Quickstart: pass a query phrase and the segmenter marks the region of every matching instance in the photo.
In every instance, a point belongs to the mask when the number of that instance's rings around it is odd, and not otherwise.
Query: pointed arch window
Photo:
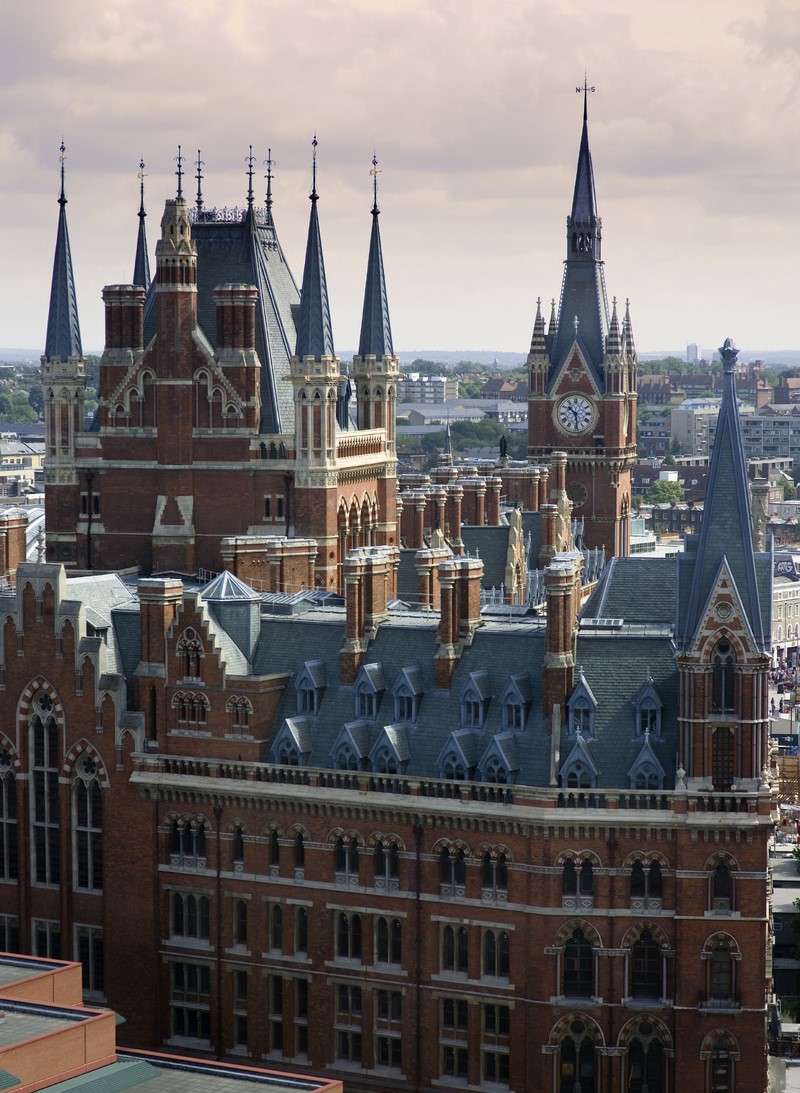
[[[74,874],[76,886],[79,890],[101,891],[103,887],[103,849],[102,794],[95,760],[90,755],[84,755],[78,760],[73,787]]]
[[[572,1021],[566,1036],[560,1041],[558,1057],[558,1093],[574,1093],[578,1090],[582,1093],[597,1093],[597,1073],[594,1041],[587,1033],[585,1022],[576,1019]]]
[[[484,780],[489,783],[496,784],[508,784],[509,780],[509,773],[505,764],[496,756],[492,756],[486,763],[484,773]]]
[[[374,876],[376,888],[391,889],[396,890],[399,873],[399,849],[397,843],[393,841],[387,844],[379,841],[375,847],[374,858]]]
[[[712,657],[712,675],[713,679],[712,694],[712,708],[714,712],[723,713],[733,712],[734,706],[734,678],[735,658],[733,650],[729,642],[723,639],[716,644]]]
[[[205,823],[198,821],[186,821],[181,819],[172,821],[170,836],[170,864],[174,867],[186,869],[205,869],[206,863],[206,832]]]
[[[191,628],[187,628],[179,639],[176,649],[179,661],[179,668],[182,672],[183,678],[190,679],[199,679],[201,674],[201,661],[203,654],[203,647],[195,630]]]
[[[358,884],[359,876],[359,847],[355,836],[348,839],[337,837],[334,848],[335,858],[335,880],[337,884]]]
[[[373,763],[373,768],[376,773],[387,775],[395,775],[401,772],[395,753],[387,746],[385,746],[376,753]]]
[[[35,883],[42,884],[60,884],[60,829],[58,780],[59,776],[59,759],[58,730],[51,697],[44,691],[39,691],[34,697],[33,704],[34,714],[31,725],[31,750],[33,757],[31,807],[31,817]]]
[[[401,947],[402,931],[400,920],[396,918],[391,920],[381,917],[377,920],[376,939],[376,959],[378,963],[396,965],[400,965],[402,951]]]
[[[655,1000],[660,998],[663,990],[664,968],[664,959],[661,948],[649,930],[644,930],[631,949],[630,980],[630,996],[634,998]]]
[[[631,1093],[667,1093],[667,1058],[664,1047],[651,1022],[644,1020],[638,1026],[637,1035],[629,1044],[627,1062],[627,1082],[625,1089]]]
[[[706,1089],[711,1093],[733,1093],[735,1088],[734,1067],[736,1055],[731,1051],[731,1045],[725,1037],[719,1036],[712,1042],[711,1049],[707,1056],[707,1074]]]
[[[563,992],[566,997],[592,998],[595,994],[595,966],[593,947],[579,927],[574,931],[565,944],[563,954]]]
[[[18,876],[18,847],[16,779],[11,755],[7,748],[0,751],[0,878],[7,880],[16,880]]]
[[[637,859],[631,867],[630,882],[630,895],[631,909],[638,910],[662,910],[662,877],[660,864],[657,860],[653,861],[647,866],[641,859]]]
[[[342,912],[338,914],[337,933],[337,957],[343,959],[360,960],[362,951],[362,937],[361,916],[357,914],[349,914]]]
[[[304,869],[305,855],[304,837],[300,832],[295,836],[294,847],[294,863],[296,872]]]
[[[505,931],[499,931],[488,929],[483,932],[483,975],[488,977],[508,979],[510,970],[510,948],[509,933]]]
[[[734,781],[734,734],[733,729],[727,726],[721,726],[714,729],[712,739],[712,783],[716,790],[725,792],[729,791]]]
[[[454,851],[446,847],[440,853],[440,866],[441,894],[453,894],[454,888],[457,894],[459,889],[463,890],[466,885],[466,854],[462,848]]]
[[[241,826],[237,825],[234,829],[233,836],[233,841],[232,856],[235,870],[239,867],[238,871],[242,870],[244,863],[244,835]]]
[[[484,855],[482,861],[482,894],[483,898],[507,892],[508,888],[508,877],[507,858],[504,852],[494,856],[487,851]]]
[[[442,971],[460,975],[466,975],[468,971],[468,932],[466,926],[456,927],[447,924],[442,931]]]
[[[733,907],[733,879],[730,868],[726,861],[721,858],[713,868],[711,879],[711,909],[718,913],[729,913]]]

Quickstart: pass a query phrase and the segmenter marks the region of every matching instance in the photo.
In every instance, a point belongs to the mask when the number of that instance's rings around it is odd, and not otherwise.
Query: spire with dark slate
[[[65,178],[65,146],[62,140],[60,147],[60,162],[61,184],[58,202],[60,207],[53,270],[46,337],[45,356],[50,359],[58,358],[65,362],[71,358],[83,357],[66,213]]]
[[[530,348],[530,354],[540,356],[546,354],[546,346],[544,320],[541,309],[541,298],[537,298],[537,308]]]
[[[691,643],[701,622],[723,562],[728,565],[757,645],[764,651],[771,640],[762,615],[752,537],[752,527],[748,484],[735,387],[735,368],[738,351],[729,337],[719,350],[724,368],[724,388],[713,447],[702,523],[693,560],[694,564],[690,594],[684,616],[679,622],[680,637],[685,648]],[[686,561],[691,564],[690,539],[687,543]]]
[[[370,355],[380,359],[386,356],[393,356],[393,349],[379,227],[379,209],[377,201],[377,157],[373,155],[371,172],[373,179],[372,229],[358,354],[362,359]]]
[[[140,161],[138,177],[140,182],[140,206],[138,214],[139,224],[133,277],[132,283],[148,290],[150,286],[150,271],[145,226],[146,215],[144,204],[144,180],[146,176],[144,169],[145,165],[142,158]]]
[[[318,142],[315,134],[312,142],[313,152],[311,210],[301,292],[300,311],[295,355],[300,358],[309,357],[317,358],[334,355],[332,331],[322,248],[317,209],[318,196],[316,188],[316,150]]]
[[[571,212],[567,222],[567,252],[558,321],[551,358],[553,371],[562,364],[578,338],[583,352],[588,355],[591,364],[600,374],[608,325],[608,307],[604,285],[601,254],[601,221],[598,216],[592,162],[588,137],[587,102],[589,87],[586,81],[583,87],[584,97],[583,123]]]

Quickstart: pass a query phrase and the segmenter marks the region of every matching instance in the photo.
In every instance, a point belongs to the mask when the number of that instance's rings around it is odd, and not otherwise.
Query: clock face
[[[579,434],[585,432],[593,424],[595,413],[593,404],[589,398],[580,394],[573,394],[566,397],[559,402],[556,409],[556,417],[558,425],[564,430],[572,434]]]

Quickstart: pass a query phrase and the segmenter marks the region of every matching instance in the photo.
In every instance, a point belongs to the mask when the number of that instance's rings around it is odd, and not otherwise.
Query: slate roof
[[[665,624],[673,624],[675,619],[677,562],[673,556],[661,559],[633,557],[615,557],[608,562],[594,591],[581,615],[581,619],[608,618],[623,618],[626,622]]]
[[[234,283],[254,284],[258,290],[256,330],[256,349],[262,366],[261,377],[262,416],[259,428],[261,433],[291,433],[294,428],[293,388],[288,378],[296,337],[294,313],[299,304],[299,291],[280,244],[274,222],[260,210],[216,209],[191,210],[193,239],[197,248],[198,323],[212,347],[216,342],[216,310],[212,292],[218,285]],[[155,333],[155,292],[152,284],[145,307],[145,344]]]
[[[505,583],[505,571],[510,529],[509,524],[494,526],[462,526],[461,535],[466,555],[480,558],[484,565],[484,575],[481,583],[483,588],[498,588]]]
[[[368,265],[358,353],[361,358],[372,355],[379,359],[385,356],[393,356],[393,348],[379,227],[379,211],[376,203],[372,210],[372,225]]]
[[[334,355],[334,346],[317,207],[319,199],[315,187],[311,195],[311,209],[304,266],[295,355],[301,358],[309,356],[315,358]]]

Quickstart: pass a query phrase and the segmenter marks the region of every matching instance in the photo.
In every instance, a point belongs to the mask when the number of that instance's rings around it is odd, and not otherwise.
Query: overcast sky
[[[144,157],[151,264],[165,197],[174,195],[177,143],[191,160],[202,149],[205,204],[244,205],[248,144],[257,158],[257,194],[263,200],[266,150],[275,158],[274,211],[280,239],[296,278],[300,281],[309,207],[311,136],[317,132],[319,208],[336,346],[343,351],[357,344],[370,225],[370,158],[378,151],[382,237],[395,349],[528,351],[537,297],[559,295],[583,104],[574,89],[588,73],[590,130],[609,296],[629,297],[639,350],[682,349],[690,340],[713,348],[729,335],[743,348],[799,349],[798,112],[800,4],[792,0],[335,0],[30,0],[4,6],[0,69],[0,346],[43,349],[57,212],[59,142],[66,141],[68,213],[84,351],[102,348],[102,285],[131,279],[137,226],[139,157]]]

